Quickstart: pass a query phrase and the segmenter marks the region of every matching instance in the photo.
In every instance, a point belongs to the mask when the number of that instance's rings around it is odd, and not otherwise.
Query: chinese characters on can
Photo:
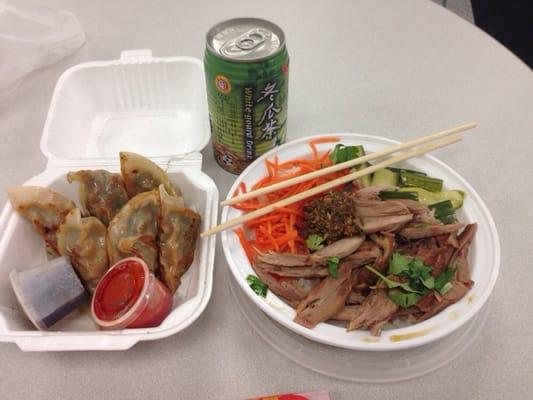
[[[276,98],[279,91],[276,80],[267,83],[261,92],[261,96],[257,99],[257,103],[260,103],[264,101],[268,101],[268,104],[258,122],[261,132],[260,140],[265,141],[271,141],[276,137],[280,127],[276,118],[276,116],[281,110],[281,108],[276,108]]]

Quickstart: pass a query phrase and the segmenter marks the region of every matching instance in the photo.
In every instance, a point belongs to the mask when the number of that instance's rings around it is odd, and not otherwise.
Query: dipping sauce
[[[27,316],[36,327],[41,330],[47,330],[57,322],[81,306],[89,297],[82,284],[68,260],[64,257],[59,257],[46,263],[34,268],[23,270],[11,270],[10,277],[13,289],[19,302]]]
[[[169,289],[152,274],[143,260],[135,257],[130,257],[120,261],[110,268],[97,285],[92,301],[92,310],[93,318],[98,325],[105,329],[144,328],[158,326],[170,312],[172,307],[172,295]]]

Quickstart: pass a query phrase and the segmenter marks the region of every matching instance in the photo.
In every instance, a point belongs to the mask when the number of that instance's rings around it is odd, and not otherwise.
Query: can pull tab
[[[247,54],[261,45],[268,39],[271,34],[267,31],[262,29],[252,29],[238,37],[232,40],[227,43],[221,48],[221,52],[224,54],[233,56],[241,54]]]
[[[265,42],[266,36],[260,30],[256,29],[248,32],[237,39],[236,42],[237,47],[243,50],[250,50],[257,47],[261,44]]]

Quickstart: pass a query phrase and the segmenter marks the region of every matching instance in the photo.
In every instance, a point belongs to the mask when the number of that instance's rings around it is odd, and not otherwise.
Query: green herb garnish
[[[333,164],[336,164],[364,156],[365,154],[364,149],[361,145],[357,146],[346,146],[342,144],[337,144],[332,152],[329,157]]]
[[[379,196],[381,200],[396,199],[407,199],[411,200],[418,201],[419,199],[418,193],[414,191],[399,191],[395,190],[391,191],[384,190],[379,192]]]
[[[419,259],[413,258],[409,264],[409,268],[401,274],[409,278],[409,282],[411,287],[421,292],[424,292],[426,288],[430,290],[434,288],[434,279],[430,272],[432,271],[431,267],[427,266]]]
[[[390,279],[385,276],[378,271],[368,265],[364,267],[366,268],[375,274],[380,278],[382,279],[389,289],[400,288],[408,292],[417,293],[419,293],[408,285],[410,284],[406,282],[398,282]]]
[[[432,268],[424,264],[422,260],[405,256],[397,252],[394,252],[389,263],[388,274],[407,278],[409,282],[397,282],[385,276],[378,271],[369,266],[365,267],[382,279],[389,289],[397,289],[389,292],[389,298],[401,307],[406,308],[416,304],[423,295],[434,289],[443,295],[453,288],[451,281],[454,275],[455,269],[449,267],[437,277],[431,276]]]
[[[265,298],[268,290],[268,287],[261,279],[254,275],[249,274],[246,278],[246,282],[247,281],[251,289],[258,295]]]
[[[453,287],[453,284],[451,282],[447,282],[439,292],[440,292],[440,294],[444,295],[450,291]]]
[[[427,190],[431,192],[438,192],[442,191],[443,184],[443,180],[438,178],[431,177],[405,171],[401,171],[399,174],[399,182],[400,186],[418,187]]]
[[[430,210],[434,210],[434,216],[444,224],[449,224],[457,222],[457,220],[454,209],[453,204],[450,200],[445,200],[428,206]]]
[[[455,268],[448,267],[447,269],[440,274],[435,278],[435,283],[434,287],[439,293],[444,294],[451,289],[451,284],[450,282],[453,277],[455,272]]]
[[[388,273],[395,275],[404,276],[408,278],[410,287],[418,292],[422,293],[426,291],[425,289],[433,289],[435,285],[434,279],[431,275],[432,268],[425,265],[421,260],[404,256],[397,252],[394,252],[389,265]]]
[[[338,266],[340,261],[340,257],[328,257],[327,260],[328,271],[329,275],[335,278],[337,278],[338,272]]]
[[[414,305],[419,301],[422,296],[416,293],[407,293],[400,291],[389,291],[389,297],[392,301],[398,305],[403,308],[407,308]]]
[[[316,251],[322,249],[324,246],[323,242],[324,243],[325,239],[321,236],[317,234],[310,234],[306,240],[306,242],[308,249],[312,251]]]
[[[389,263],[388,275],[389,274],[399,275],[408,269],[411,260],[407,257],[397,252],[394,252]]]

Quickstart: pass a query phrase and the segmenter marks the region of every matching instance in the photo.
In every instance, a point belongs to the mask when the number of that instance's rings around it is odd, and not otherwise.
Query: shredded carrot
[[[309,141],[309,144],[312,145],[320,144],[325,143],[333,143],[338,142],[342,139],[340,137],[332,136],[328,137],[320,137]]]
[[[237,228],[235,231],[248,258],[252,262],[256,253],[269,251],[288,252],[296,254],[309,253],[304,239],[300,234],[297,227],[303,222],[303,206],[313,198],[277,208],[271,213],[244,223],[245,232],[242,228]],[[266,175],[251,186],[251,190],[255,190],[321,169],[332,164],[329,158],[330,150],[319,152],[316,145],[323,143],[333,143],[341,140],[337,137],[322,137],[310,141],[311,155],[310,159],[301,157],[280,162],[277,155],[271,160],[265,160]],[[265,195],[238,203],[234,207],[245,212],[256,210],[260,208],[345,175],[349,171],[339,171],[272,192]],[[247,186],[242,182],[234,194],[247,193]]]
[[[255,251],[254,250],[250,245],[249,241],[247,240],[243,231],[241,228],[236,228],[235,231],[246,254],[250,262],[254,261],[253,260],[254,255]]]
[[[233,196],[234,197],[240,194],[246,193],[247,191],[246,184],[243,182],[241,182],[236,190],[234,191]]]
[[[311,148],[313,154],[313,158],[314,160],[318,159],[318,151],[315,144],[313,142],[309,142],[309,144]]]

